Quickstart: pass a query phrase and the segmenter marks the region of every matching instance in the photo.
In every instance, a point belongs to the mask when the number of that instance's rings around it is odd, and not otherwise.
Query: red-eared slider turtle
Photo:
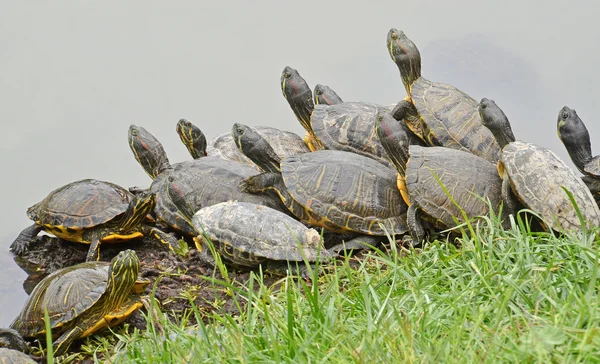
[[[22,255],[27,249],[28,245],[42,229],[64,240],[81,243],[90,244],[87,261],[99,259],[99,243],[118,242],[150,235],[173,248],[179,246],[176,238],[146,224],[146,217],[154,208],[156,203],[154,194],[144,193],[139,196],[135,196],[120,186],[107,182],[90,179],[85,179],[68,184],[53,191],[44,199],[27,210],[27,215],[35,223],[22,231],[9,248],[18,255]]]
[[[7,364],[35,364],[37,363],[24,353],[29,349],[26,343],[20,334],[16,330],[5,328],[0,328],[0,363]]]
[[[421,76],[421,60],[418,48],[402,31],[392,28],[387,34],[387,47],[391,57],[398,67],[410,101],[414,104],[425,125],[423,126],[417,121],[408,124],[412,131],[431,145],[439,145],[455,149],[469,151],[494,163],[498,161],[500,154],[500,148],[494,139],[490,131],[483,126],[477,109],[478,102],[463,92],[452,86],[440,83],[431,82]]]
[[[557,129],[560,140],[563,142],[572,161],[580,172],[591,177],[600,178],[600,155],[592,156],[590,136],[588,131],[584,123],[579,117],[574,109],[564,106],[559,113],[557,123]]]
[[[244,202],[228,201],[200,209],[192,218],[192,222],[199,233],[194,239],[198,248],[201,252],[208,253],[209,249],[206,244],[206,239],[213,243],[215,249],[224,260],[234,266],[246,269],[255,269],[261,264],[266,271],[284,271],[288,266],[288,262],[314,262],[318,259],[325,261],[335,257],[334,253],[325,249],[320,235],[316,230],[307,227],[302,223],[279,211],[263,206]],[[204,253],[203,257],[210,263],[210,255]]]
[[[242,152],[256,163],[265,172],[245,179],[240,187],[245,191],[258,193],[270,190],[277,192],[286,207],[303,222],[339,233],[352,232],[375,236],[384,236],[387,232],[393,234],[402,234],[406,232],[406,207],[396,187],[396,177],[393,170],[371,158],[343,151],[325,150],[288,157],[281,160],[273,151],[266,140],[245,125],[234,124],[232,131],[236,143]]]
[[[511,189],[521,203],[539,215],[548,227],[558,231],[581,230],[582,225],[575,209],[564,189],[568,190],[572,195],[587,224],[594,226],[600,226],[600,211],[594,200],[590,191],[582,180],[557,156],[549,150],[531,143],[516,141],[508,119],[494,101],[483,98],[480,103],[479,109],[484,125],[489,128],[502,148],[502,154],[498,166],[498,171],[503,180],[503,198],[507,206],[514,205]]]
[[[258,195],[240,191],[238,187],[241,180],[257,173],[255,168],[246,164],[213,156],[204,157],[171,165],[161,144],[152,134],[142,127],[131,125],[129,129],[129,144],[137,161],[153,179],[150,189],[156,196],[156,206],[154,211],[158,219],[167,225],[186,235],[194,235],[195,231],[186,219],[182,218],[181,213],[171,200],[167,186],[167,182],[171,183],[184,195],[188,204],[196,211],[203,207],[230,200],[235,200],[255,203],[286,211],[275,194]]]
[[[346,151],[372,158],[392,168],[394,167],[389,160],[383,148],[377,139],[374,126],[375,116],[380,110],[391,110],[387,107],[371,103],[359,102],[345,102],[332,105],[319,104],[315,106],[311,96],[312,92],[306,82],[295,69],[286,66],[281,77],[283,94],[302,125],[307,131],[307,143],[311,148],[311,143],[315,145],[311,150],[329,149]]]
[[[470,219],[489,214],[490,204],[497,213],[502,202],[501,193],[502,181],[498,175],[495,164],[468,152],[442,147],[424,147],[417,145],[409,145],[407,132],[403,124],[386,113],[380,113],[377,118],[376,128],[379,139],[398,170],[398,188],[409,207],[407,213],[408,224],[413,239],[417,242],[422,242],[424,231],[417,217],[417,210],[421,210],[423,219],[442,229],[451,228],[465,221],[462,212]]]
[[[317,84],[314,90],[314,104],[317,105],[321,104],[326,105],[333,105],[343,103],[343,101],[337,94],[334,90],[329,87],[325,85]]]
[[[138,279],[140,262],[134,250],[121,251],[111,262],[87,262],[61,269],[47,276],[35,287],[20,313],[10,326],[26,338],[44,338],[46,331],[43,311],[47,310],[52,331],[54,353],[59,356],[66,353],[71,343],[75,340],[86,337],[104,328],[114,326],[122,322],[143,305],[140,295],[144,290],[150,281]]]
[[[203,132],[195,125],[189,121],[185,119],[180,119],[176,126],[176,130],[182,142],[186,147],[193,158],[196,159],[209,155],[207,153],[207,143],[206,138]]]

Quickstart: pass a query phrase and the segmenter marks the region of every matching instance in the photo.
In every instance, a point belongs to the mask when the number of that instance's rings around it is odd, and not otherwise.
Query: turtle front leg
[[[502,198],[504,203],[504,207],[508,215],[513,215],[513,216],[517,213],[518,209],[519,203],[517,199],[511,189],[508,173],[504,170],[501,191]]]
[[[90,246],[86,257],[86,262],[94,261],[98,261],[100,257],[100,252],[99,248],[100,244],[100,239],[98,235],[94,234],[91,240]]]
[[[24,229],[18,236],[10,246],[9,250],[20,256],[27,251],[29,243],[33,240],[33,238],[37,236],[42,229],[42,227],[35,223],[30,226]]]
[[[162,243],[167,245],[171,251],[176,253],[180,249],[179,240],[172,234],[167,233],[155,227],[150,227],[148,226],[143,234],[146,236],[149,236]]]
[[[64,332],[58,339],[54,341],[53,346],[55,356],[61,356],[67,353],[70,346],[73,341],[78,339],[82,336],[83,328],[78,326],[76,326],[71,329]]]
[[[422,243],[424,238],[425,234],[423,227],[417,215],[418,211],[418,207],[416,203],[412,203],[409,207],[407,211],[407,225],[408,225],[411,237],[414,243],[418,244]]]
[[[386,238],[382,236],[377,236],[361,235],[342,243],[336,245],[327,250],[337,254],[344,252],[349,252],[353,250],[369,250],[380,245],[383,240],[386,240]]]

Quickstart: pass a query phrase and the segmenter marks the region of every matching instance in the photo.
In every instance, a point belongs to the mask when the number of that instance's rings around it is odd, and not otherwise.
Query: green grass
[[[350,264],[350,257],[334,266],[322,266],[323,273],[311,283],[286,276],[274,286],[265,286],[257,273],[245,286],[225,281],[215,281],[215,289],[228,289],[242,309],[242,315],[235,316],[219,311],[201,312],[196,309],[192,312],[203,324],[188,327],[185,315],[175,325],[153,305],[156,315],[148,315],[148,330],[131,334],[118,334],[118,343],[109,349],[101,344],[97,349],[99,355],[120,363],[179,362],[235,363],[274,362],[348,363],[414,362],[600,362],[600,308],[598,290],[599,250],[594,231],[560,238],[551,234],[530,233],[523,222],[513,223],[512,229],[504,230],[495,222],[484,220],[473,227],[475,235],[462,237],[459,247],[439,240],[428,244],[421,250],[406,250],[391,246],[388,251],[378,251],[370,254],[358,264]]]

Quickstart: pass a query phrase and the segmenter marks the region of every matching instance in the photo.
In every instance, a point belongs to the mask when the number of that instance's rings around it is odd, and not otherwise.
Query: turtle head
[[[402,119],[397,120],[384,110],[380,110],[376,115],[375,120],[375,128],[377,136],[388,156],[395,166],[400,176],[404,177],[406,167],[409,157],[409,138],[407,132],[406,127],[403,123]]]
[[[414,81],[421,77],[421,59],[419,50],[413,42],[405,35],[403,31],[393,28],[389,30],[387,37],[387,48],[392,59],[396,64],[400,72],[402,80],[408,95],[411,95],[410,89]]]
[[[325,85],[317,84],[314,90],[314,104],[316,105],[320,104],[327,105],[333,105],[343,103],[343,100],[338,96],[336,92],[329,87]]]
[[[298,120],[306,131],[312,134],[313,133],[310,121],[311,115],[314,109],[314,106],[312,92],[306,81],[301,77],[298,71],[286,65],[281,76],[281,86],[283,94],[293,111]]]
[[[584,123],[578,116],[575,110],[565,106],[559,111],[557,122],[557,128],[558,136],[565,146],[571,159],[579,171],[584,172],[585,166],[592,158],[590,136],[588,131]]]
[[[29,349],[27,344],[20,334],[15,330],[7,328],[0,328],[0,348],[4,348],[16,350],[22,352],[27,352]]]
[[[478,106],[478,110],[483,125],[493,134],[501,149],[503,149],[505,145],[515,141],[515,139],[510,122],[502,110],[498,107],[494,101],[483,97]]]
[[[195,125],[189,121],[185,119],[180,119],[176,126],[176,130],[182,142],[186,147],[193,158],[196,159],[203,157],[207,155],[206,149],[207,147],[207,143],[206,138],[203,132]]]
[[[115,308],[119,308],[121,305],[131,293],[132,289],[137,281],[140,269],[140,262],[134,250],[129,249],[120,252],[117,256],[112,259],[109,266],[107,287],[105,293],[109,296],[106,301],[115,304]]]
[[[128,135],[128,142],[135,158],[149,176],[153,179],[165,170],[170,167],[170,164],[166,153],[161,143],[149,132],[141,126],[137,126],[132,124],[129,128]]]
[[[128,207],[123,216],[120,222],[120,230],[126,232],[132,230],[142,224],[148,215],[154,211],[156,204],[156,195],[148,190],[141,192],[133,197],[129,203]]]
[[[234,123],[232,130],[232,136],[239,151],[251,160],[264,172],[280,172],[280,166],[281,158],[277,155],[268,141],[253,129],[246,125],[238,123]]]

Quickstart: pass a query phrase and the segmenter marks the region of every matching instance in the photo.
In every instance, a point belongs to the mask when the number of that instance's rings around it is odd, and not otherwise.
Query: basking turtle
[[[213,156],[204,157],[171,165],[164,149],[159,141],[143,127],[131,125],[129,129],[128,138],[130,147],[137,161],[153,180],[150,189],[156,196],[156,206],[154,211],[158,219],[170,227],[184,234],[191,236],[195,234],[195,230],[186,219],[182,217],[181,212],[172,201],[168,185],[175,186],[180,193],[184,194],[187,202],[196,211],[203,207],[230,200],[236,200],[260,204],[285,211],[277,196],[268,194],[264,195],[258,195],[239,191],[238,184],[245,178],[256,174],[255,167],[242,163]]]
[[[407,230],[405,218],[406,207],[396,187],[394,171],[371,158],[343,151],[325,150],[288,157],[281,160],[273,151],[268,142],[253,130],[242,124],[234,124],[232,131],[236,143],[242,152],[256,163],[265,173],[243,179],[241,186],[242,190],[255,193],[274,190],[288,209],[303,222],[339,233],[352,232],[375,236],[384,236],[387,232],[391,234],[404,234]]]
[[[207,153],[207,141],[205,136],[201,129],[189,121],[185,119],[180,119],[176,126],[176,130],[182,142],[186,147],[191,156],[196,159],[209,155]]]
[[[423,219],[442,229],[452,228],[464,222],[463,211],[469,219],[489,214],[490,205],[495,212],[499,211],[502,202],[501,193],[502,181],[499,177],[495,165],[487,160],[468,152],[442,147],[425,147],[417,145],[409,145],[409,139],[404,124],[385,113],[380,113],[377,118],[376,128],[378,137],[398,171],[397,184],[403,198],[408,205],[407,219],[412,238],[417,242],[421,242],[424,236],[424,231],[417,217],[417,210],[421,210]]]
[[[265,206],[245,202],[229,201],[202,208],[193,216],[192,222],[198,233],[194,240],[206,263],[213,264],[207,245],[206,238],[210,240],[221,257],[227,262],[236,267],[246,269],[255,269],[261,264],[266,271],[285,272],[289,262],[314,262],[318,259],[325,260],[333,258],[336,254],[325,249],[320,235],[316,230],[307,227],[302,223],[283,213]]]
[[[478,111],[478,105],[477,101],[453,86],[429,81],[421,76],[421,60],[418,48],[402,31],[392,28],[387,34],[387,46],[391,57],[398,67],[410,101],[414,104],[421,117],[421,122],[417,119],[413,119],[407,124],[412,131],[431,145],[439,145],[455,149],[469,151],[494,163],[498,161],[500,154],[500,149],[491,132],[483,126]]]
[[[317,105],[321,104],[326,105],[333,105],[343,103],[343,100],[338,96],[336,92],[329,87],[325,85],[317,84],[314,90],[314,104]]]
[[[16,330],[5,328],[0,328],[0,363],[7,364],[35,364],[37,363],[25,354],[29,349],[26,343],[20,334]]]
[[[576,211],[565,189],[571,193],[587,224],[594,226],[600,226],[600,211],[590,191],[582,180],[557,156],[551,151],[531,143],[516,141],[507,117],[494,101],[483,98],[480,103],[479,110],[484,125],[489,128],[502,148],[502,154],[498,166],[498,172],[503,179],[502,194],[506,206],[515,206],[511,190],[521,203],[533,211],[540,215],[545,225],[557,231],[582,230],[582,225]]]
[[[35,287],[20,313],[10,326],[26,338],[44,338],[46,333],[44,311],[47,310],[50,320],[50,326],[52,330],[54,353],[59,356],[65,354],[73,341],[90,335],[101,329],[114,326],[122,322],[143,305],[141,295],[150,281],[138,279],[140,262],[134,250],[126,250],[121,252],[109,262],[87,262],[61,269],[47,276]]]
[[[557,129],[559,137],[565,146],[572,161],[580,172],[591,177],[600,178],[600,155],[592,156],[590,137],[589,133],[584,123],[578,116],[575,110],[565,106],[559,112],[557,123]]]
[[[119,242],[144,236],[151,236],[170,246],[171,250],[179,245],[176,238],[159,230],[158,228],[147,225],[145,216],[154,210],[156,202],[154,194],[144,193],[139,196],[135,196],[120,186],[107,182],[90,179],[85,179],[68,184],[53,191],[44,199],[27,210],[27,214],[34,224],[24,229],[10,246],[10,250],[21,256],[26,251],[29,244],[40,231],[44,230],[64,240],[81,243],[90,244],[86,260],[99,260],[99,243]]]
[[[311,95],[312,93],[307,83],[296,70],[286,66],[282,74],[282,89],[285,97],[297,118],[308,133],[305,139],[311,150],[329,149],[346,151],[372,158],[392,168],[393,166],[375,135],[374,124],[376,114],[381,110],[391,111],[388,107],[371,103],[359,102],[345,102],[332,105],[319,104],[315,106]]]

